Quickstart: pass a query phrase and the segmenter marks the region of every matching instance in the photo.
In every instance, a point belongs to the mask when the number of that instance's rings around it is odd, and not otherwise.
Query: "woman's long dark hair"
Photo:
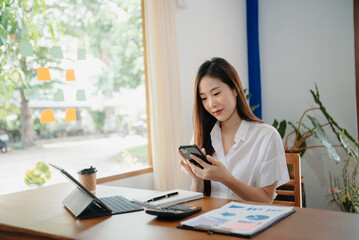
[[[240,118],[249,121],[263,122],[254,115],[250,108],[237,72],[233,66],[223,58],[218,58],[216,57],[203,63],[198,70],[195,83],[194,94],[193,122],[194,134],[194,143],[198,145],[201,148],[205,148],[206,154],[211,155],[215,152],[211,142],[210,132],[216,122],[216,118],[206,111],[202,103],[199,93],[199,85],[204,76],[208,76],[218,79],[229,86],[231,90],[235,89],[237,93],[236,102],[236,108]],[[204,182],[204,193],[206,196],[210,196],[211,188],[210,181],[206,180]]]

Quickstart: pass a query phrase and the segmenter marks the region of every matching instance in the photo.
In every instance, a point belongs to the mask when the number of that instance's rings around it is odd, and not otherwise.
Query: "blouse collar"
[[[248,132],[249,127],[250,123],[248,121],[244,120],[243,119],[239,127],[235,136],[234,140],[236,143],[240,141],[240,140],[244,141]]]
[[[240,140],[244,141],[246,137],[249,127],[250,123],[248,121],[244,120],[243,119],[238,129],[234,138],[234,140],[236,143],[240,141]],[[212,139],[216,139],[221,133],[220,123],[221,122],[217,121],[212,129],[210,134]]]

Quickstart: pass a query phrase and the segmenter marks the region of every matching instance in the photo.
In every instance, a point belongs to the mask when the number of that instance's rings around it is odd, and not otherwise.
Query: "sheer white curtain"
[[[153,170],[154,168],[154,181],[156,190],[167,190],[175,188],[183,188],[187,187],[185,174],[181,170],[179,162],[180,157],[177,151],[179,145],[184,143],[183,122],[180,88],[175,23],[175,0],[143,0],[145,30],[145,42],[148,83],[150,118]]]

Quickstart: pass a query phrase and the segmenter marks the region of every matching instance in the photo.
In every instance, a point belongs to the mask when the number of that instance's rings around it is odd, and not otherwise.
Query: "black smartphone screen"
[[[206,158],[206,157],[202,152],[197,145],[186,145],[184,146],[180,146],[179,149],[186,158],[191,162],[197,166],[203,169],[203,166],[201,165],[196,161],[190,157],[190,154],[192,154],[200,158],[207,163],[211,165],[212,165]]]

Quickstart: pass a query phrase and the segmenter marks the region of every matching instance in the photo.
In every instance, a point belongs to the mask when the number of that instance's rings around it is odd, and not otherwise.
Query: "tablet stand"
[[[90,196],[82,190],[80,188],[76,187],[62,202],[69,211],[77,218],[82,219],[95,217],[111,215],[111,212],[97,204],[95,200]]]

